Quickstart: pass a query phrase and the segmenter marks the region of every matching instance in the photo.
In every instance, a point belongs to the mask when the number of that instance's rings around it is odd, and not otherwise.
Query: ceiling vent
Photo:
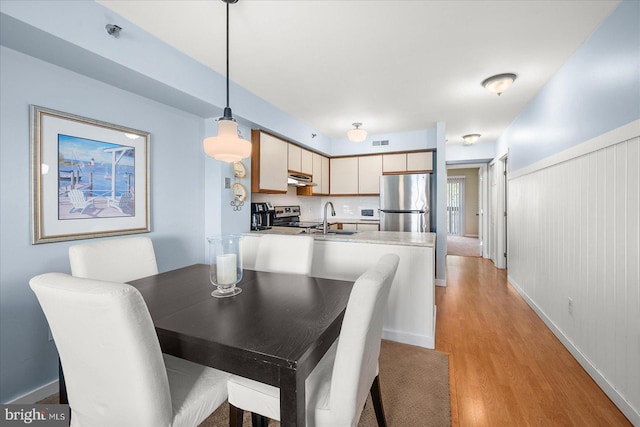
[[[372,145],[375,146],[388,146],[389,144],[389,140],[381,140],[379,141],[372,141]]]

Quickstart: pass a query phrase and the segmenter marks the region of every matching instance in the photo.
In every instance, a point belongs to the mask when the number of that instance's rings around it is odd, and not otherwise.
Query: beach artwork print
[[[70,135],[58,134],[58,220],[107,218],[129,216],[135,216],[135,147],[82,138]]]
[[[136,129],[34,105],[30,105],[30,134],[31,208],[32,244],[48,243],[150,232],[150,191],[149,180],[150,162],[149,147],[150,133]]]

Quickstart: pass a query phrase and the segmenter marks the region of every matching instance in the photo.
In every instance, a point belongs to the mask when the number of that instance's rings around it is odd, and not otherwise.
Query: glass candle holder
[[[224,236],[216,236],[208,238],[209,246],[210,281],[217,288],[210,295],[219,298],[234,296],[242,292],[241,288],[236,287],[236,284],[241,281],[243,274],[242,259],[240,249],[240,235],[228,235]]]

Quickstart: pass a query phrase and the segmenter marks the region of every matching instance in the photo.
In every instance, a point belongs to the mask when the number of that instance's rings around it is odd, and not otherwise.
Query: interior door
[[[484,254],[484,239],[483,220],[484,216],[483,203],[483,195],[484,191],[483,187],[483,173],[482,168],[478,168],[478,209],[477,213],[478,223],[478,236],[481,256],[485,255]]]

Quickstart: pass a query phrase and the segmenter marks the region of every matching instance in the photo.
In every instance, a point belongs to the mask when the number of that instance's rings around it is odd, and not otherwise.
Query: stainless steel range
[[[274,211],[274,217],[272,225],[275,226],[304,228],[314,228],[322,225],[322,222],[316,222],[300,221],[300,205],[294,205],[292,206],[275,206]]]

